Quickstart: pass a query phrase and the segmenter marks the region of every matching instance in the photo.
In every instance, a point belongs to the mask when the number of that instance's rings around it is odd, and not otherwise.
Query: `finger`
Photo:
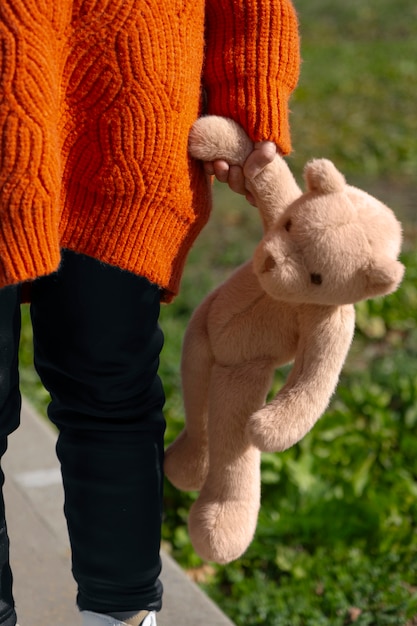
[[[229,172],[229,165],[226,161],[222,160],[217,160],[213,162],[213,164],[214,174],[219,181],[224,183],[228,182]]]
[[[239,166],[234,165],[230,166],[228,180],[228,184],[231,190],[239,194],[245,195],[246,191],[245,186],[245,178],[243,173],[243,169]]]
[[[249,179],[255,178],[265,167],[267,165],[273,161],[277,153],[276,145],[272,142],[268,141],[254,143],[254,149],[247,159],[244,165],[244,174]]]
[[[255,198],[251,192],[247,190],[246,191],[245,196],[248,203],[252,205],[253,206],[257,206],[257,204]]]
[[[203,165],[205,173],[209,176],[213,176],[215,173],[214,169],[213,162],[204,162]]]

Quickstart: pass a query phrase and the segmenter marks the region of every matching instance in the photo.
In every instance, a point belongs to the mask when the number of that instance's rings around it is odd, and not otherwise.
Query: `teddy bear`
[[[393,292],[401,283],[404,268],[398,259],[402,240],[402,228],[391,209],[367,193],[347,184],[344,177],[328,159],[313,159],[304,168],[306,192],[301,191],[285,160],[277,154],[272,162],[247,183],[263,222],[263,237],[251,259],[235,270],[227,280],[205,298],[192,315],[184,337],[181,366],[185,427],[178,437],[166,450],[165,473],[174,486],[182,490],[198,490],[199,494],[189,513],[189,534],[195,550],[203,559],[224,564],[240,557],[251,543],[256,528],[260,504],[260,456],[262,451],[283,451],[302,439],[324,412],[335,389],[354,334],[355,318],[354,302]],[[205,161],[220,159],[242,166],[254,146],[242,128],[231,119],[207,115],[197,120],[189,133],[189,151],[192,157]],[[285,383],[274,398],[266,402],[275,370],[287,363],[294,363]]]

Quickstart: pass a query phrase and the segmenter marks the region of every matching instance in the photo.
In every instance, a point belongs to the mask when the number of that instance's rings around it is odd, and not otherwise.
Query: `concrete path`
[[[63,493],[59,468],[55,453],[55,432],[28,404],[24,402],[21,427],[9,439],[9,448],[3,460],[3,466],[6,477],[5,494],[8,528],[11,541],[11,559],[14,576],[14,592],[20,626],[76,626],[81,622],[75,604],[75,585],[70,572],[70,553],[63,511]],[[184,573],[168,555],[163,554],[164,607],[158,617],[158,626],[234,626],[211,601]]]

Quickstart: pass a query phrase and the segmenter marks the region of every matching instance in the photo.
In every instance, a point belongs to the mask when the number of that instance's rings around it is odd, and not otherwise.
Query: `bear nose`
[[[322,283],[322,278],[321,274],[317,273],[311,273],[310,278],[312,283],[316,285],[321,285]]]

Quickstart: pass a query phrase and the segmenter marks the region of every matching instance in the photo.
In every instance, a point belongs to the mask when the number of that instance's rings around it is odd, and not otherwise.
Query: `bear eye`
[[[322,283],[322,278],[321,274],[316,273],[312,273],[310,276],[311,280],[311,283],[317,285],[321,285]]]
[[[265,260],[263,266],[262,273],[266,273],[271,271],[276,267],[276,263],[272,256],[268,255]]]
[[[286,223],[284,227],[287,232],[289,232],[292,226],[292,222],[290,218]]]

